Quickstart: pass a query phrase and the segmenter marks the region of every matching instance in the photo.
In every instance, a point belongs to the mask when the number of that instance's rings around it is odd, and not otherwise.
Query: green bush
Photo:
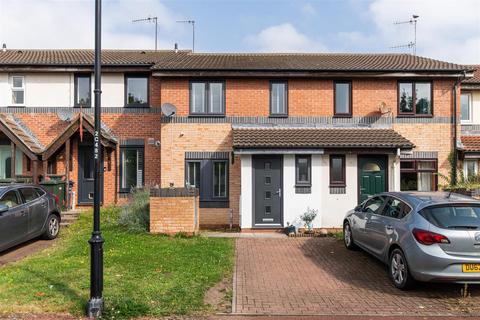
[[[132,197],[130,202],[124,206],[123,206],[118,219],[118,224],[124,227],[128,230],[132,232],[149,232],[149,202],[150,190],[147,188],[143,188],[141,189],[134,189],[132,192]]]

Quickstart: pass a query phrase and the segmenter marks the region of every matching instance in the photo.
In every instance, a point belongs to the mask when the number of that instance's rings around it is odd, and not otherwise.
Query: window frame
[[[188,164],[191,163],[199,163],[199,172],[198,172],[200,184],[199,186],[195,186],[196,189],[200,189],[201,182],[202,176],[201,172],[202,164],[201,160],[191,160],[187,159],[186,161],[185,159],[185,186],[187,189],[190,185],[191,188],[191,185],[187,183],[189,179],[189,168]]]
[[[11,105],[17,107],[27,106],[26,105],[26,90],[25,79],[26,79],[25,75],[16,75],[16,74],[10,76],[10,87],[12,95],[11,101]],[[22,91],[23,93],[23,103],[14,103],[13,100],[13,92],[19,92]],[[22,78],[22,87],[14,87],[14,78]]]
[[[408,173],[416,173],[417,175],[417,185],[418,183],[418,173],[422,173],[429,172],[433,173],[434,177],[434,188],[433,192],[438,190],[438,159],[434,158],[413,158],[411,159],[400,159],[400,182],[401,180],[401,175],[403,172]],[[418,163],[422,162],[434,162],[434,169],[419,169],[418,164]],[[404,162],[413,162],[414,164],[413,169],[407,168],[409,169],[402,169],[401,167],[401,163]],[[404,191],[406,190],[402,190],[400,191]]]
[[[388,195],[386,198],[382,210],[381,215],[388,218],[392,219],[401,220],[403,219],[411,213],[413,209],[412,208],[409,204],[402,200],[397,197]],[[396,200],[400,202],[402,204],[402,208],[397,217],[393,217],[385,215],[385,210],[390,201],[393,201],[391,200]],[[407,213],[405,213],[405,208],[409,209]]]
[[[150,78],[148,74],[135,74],[128,73],[124,74],[124,108],[148,108],[150,104]],[[128,79],[131,78],[146,78],[147,80],[147,102],[145,103],[133,103],[129,104],[128,101]]]
[[[426,118],[434,116],[434,82],[431,80],[424,80],[420,79],[416,80],[410,80],[399,80],[397,83],[397,117],[413,117]],[[416,84],[426,84],[430,84],[430,114],[416,114]],[[400,107],[400,84],[411,84],[412,90],[412,98],[413,108],[412,112],[401,112]]]
[[[122,187],[122,182],[124,173],[123,160],[123,150],[137,150],[137,160],[138,158],[138,150],[142,150],[143,151],[142,168],[142,186],[136,186],[137,188],[145,185],[145,146],[141,145],[127,145],[125,146],[120,146],[119,163],[119,192],[122,193],[128,193],[131,191],[131,187],[126,188]],[[138,170],[138,161],[137,163],[137,172]]]
[[[468,181],[467,170],[467,162],[472,162],[474,163],[474,167],[475,175],[478,175],[478,160],[474,159],[464,159],[463,164],[463,172],[464,180],[467,181]]]
[[[334,80],[334,86],[333,107],[333,111],[334,117],[352,117],[353,111],[353,96],[352,98],[353,92],[353,88],[352,81],[350,80]],[[337,106],[336,102],[337,88],[336,89],[337,84],[348,84],[349,86],[349,107],[348,105],[349,110],[347,113],[343,113],[337,112]]]
[[[472,124],[473,122],[473,108],[472,93],[470,92],[461,92],[460,97],[460,120],[461,124]],[[467,120],[462,120],[461,117],[461,97],[464,95],[468,96],[468,103],[469,115],[469,119]]]
[[[19,191],[18,189],[12,189],[7,191],[0,197],[0,201],[2,201],[3,198],[7,193],[12,192],[16,194],[17,200],[19,202],[16,206],[10,207],[9,206],[9,210],[15,208],[16,208],[25,204],[25,202],[23,198],[23,196]]]
[[[189,116],[200,117],[224,117],[226,114],[226,80],[216,80],[193,79],[195,80],[190,80],[189,85]],[[215,112],[209,112],[210,94],[210,84],[217,83],[222,84],[222,112],[219,113]],[[191,93],[192,95],[192,87],[194,83],[201,83],[205,84],[205,95],[203,99],[205,107],[205,112],[193,112],[193,103]]]
[[[92,83],[91,83],[92,77],[90,73],[77,73],[75,74],[74,75],[74,107],[91,108],[92,106]],[[77,102],[78,98],[78,79],[80,78],[88,78],[89,80],[89,91],[88,89],[89,95],[89,104],[87,105],[81,105]]]
[[[330,154],[329,157],[329,181],[330,187],[346,187],[346,155],[344,154]],[[333,165],[332,167],[333,160],[334,158],[338,158],[342,159],[342,170],[343,180],[334,181],[332,178],[332,171]]]
[[[39,199],[41,196],[38,190],[38,188],[32,187],[22,187],[18,189],[18,191],[20,194],[23,200],[23,203],[27,204],[31,202],[33,202]],[[23,192],[23,190],[27,190],[28,189],[33,190],[37,196],[35,199],[28,201],[27,200]]]
[[[228,169],[228,160],[220,160],[214,159],[216,160],[212,160],[212,198],[214,199],[218,199],[223,200],[228,199],[229,190],[228,185],[228,178],[229,174]],[[225,165],[225,195],[224,197],[215,195],[215,170],[215,163],[224,163]]]
[[[269,85],[269,117],[274,118],[284,118],[288,117],[289,113],[289,97],[288,90],[289,92],[288,80],[270,80]],[[285,113],[273,113],[272,95],[272,91],[274,83],[275,84],[284,84],[285,86]]]
[[[200,163],[200,176],[199,197],[199,203],[201,208],[228,208],[230,204],[229,196],[230,186],[229,187],[230,179],[230,174],[229,159],[204,158],[186,158],[184,162],[185,186],[186,188],[187,177],[188,163],[192,162],[196,162]],[[214,196],[214,163],[219,162],[225,163],[226,171],[226,197],[218,197]]]
[[[312,184],[312,180],[311,175],[312,177],[311,159],[311,155],[296,155],[295,158],[295,186],[298,187],[310,187]],[[300,158],[306,158],[307,160],[308,180],[307,182],[299,181],[299,168],[298,163]]]

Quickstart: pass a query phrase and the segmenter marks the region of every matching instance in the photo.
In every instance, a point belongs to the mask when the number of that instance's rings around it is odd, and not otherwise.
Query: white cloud
[[[306,16],[311,16],[316,14],[317,12],[314,6],[310,3],[306,3],[301,6],[301,12]]]
[[[247,36],[244,41],[249,45],[253,46],[255,51],[268,52],[322,52],[326,51],[326,47],[319,41],[311,38],[300,32],[290,23],[283,23],[283,24],[271,26],[264,29],[257,34]]]
[[[9,48],[94,48],[94,1],[76,0],[0,0],[0,43],[6,43]],[[159,48],[172,48],[176,37],[182,29],[179,25],[175,28],[176,15],[164,5],[157,0],[122,0],[110,1],[103,1],[102,42],[102,48],[133,48],[152,49],[154,45],[154,24],[146,22],[133,24],[132,19],[158,15],[159,33]]]
[[[410,24],[394,25],[394,21],[409,20],[413,13],[420,16],[417,26],[417,54],[449,61],[461,63],[480,63],[480,0],[428,0],[416,1],[374,0],[369,7],[370,14],[378,32],[376,36],[380,40],[390,46],[407,43],[413,40],[413,28]]]

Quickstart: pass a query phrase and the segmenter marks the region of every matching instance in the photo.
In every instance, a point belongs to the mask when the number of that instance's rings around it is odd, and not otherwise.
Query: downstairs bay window
[[[437,191],[437,159],[405,159],[400,161],[401,179],[401,191]]]
[[[132,188],[142,187],[144,178],[144,146],[127,146],[120,148],[120,192],[130,192]]]
[[[185,186],[199,189],[200,201],[200,207],[205,208],[226,208],[229,206],[228,185],[229,174],[228,171],[228,160],[218,159],[187,159],[185,165]]]

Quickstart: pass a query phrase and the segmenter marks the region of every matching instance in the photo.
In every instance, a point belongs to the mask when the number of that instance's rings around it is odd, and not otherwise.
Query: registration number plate
[[[465,273],[480,273],[480,264],[463,264],[462,267],[462,271]]]

